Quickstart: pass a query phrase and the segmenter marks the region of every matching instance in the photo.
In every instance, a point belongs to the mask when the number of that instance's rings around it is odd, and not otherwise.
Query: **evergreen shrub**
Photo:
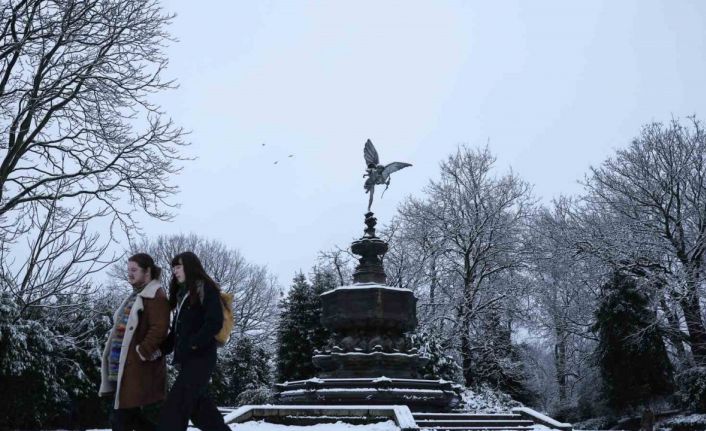
[[[684,370],[676,376],[676,382],[679,389],[676,395],[679,402],[686,408],[697,412],[706,413],[706,367],[702,366],[698,366]]]

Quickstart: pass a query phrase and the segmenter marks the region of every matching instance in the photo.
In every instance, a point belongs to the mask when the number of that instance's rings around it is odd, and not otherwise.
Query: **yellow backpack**
[[[220,294],[221,304],[223,312],[223,324],[221,330],[214,336],[219,346],[225,345],[229,339],[234,326],[234,317],[232,305],[233,305],[233,295],[230,293],[221,291]]]

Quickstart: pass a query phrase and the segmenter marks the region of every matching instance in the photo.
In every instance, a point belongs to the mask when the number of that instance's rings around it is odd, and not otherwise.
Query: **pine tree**
[[[425,379],[442,379],[462,384],[464,379],[462,369],[456,360],[448,353],[451,349],[438,339],[440,338],[433,333],[422,330],[408,335],[412,346],[416,347],[421,354],[429,360],[419,372]]]
[[[107,416],[103,410],[104,400],[98,397],[96,389],[100,381],[100,362],[102,349],[110,327],[109,316],[114,308],[110,305],[110,314],[106,309],[105,297],[93,302],[75,306],[79,302],[78,298],[68,296],[58,298],[55,303],[56,308],[44,308],[33,311],[32,319],[22,318],[19,306],[10,295],[0,291],[0,388],[7,394],[13,394],[0,404],[0,430],[7,426],[12,429],[63,428],[70,429],[104,427]],[[51,314],[65,304],[75,304],[71,313],[63,312],[61,320]]]
[[[312,294],[310,298],[310,310],[311,316],[310,325],[309,340],[312,346],[312,355],[314,349],[322,349],[328,343],[330,334],[321,324],[322,302],[321,295],[325,292],[338,287],[335,274],[330,270],[326,270],[316,267],[313,272],[312,290]]]
[[[654,310],[650,308],[649,298],[640,290],[633,279],[616,271],[610,281],[603,286],[602,297],[595,315],[596,319],[593,329],[598,335],[599,341],[596,352],[596,357],[603,379],[605,396],[609,406],[619,411],[623,409],[647,404],[651,399],[672,393],[672,370],[662,336],[656,323],[657,318]]]
[[[471,344],[471,367],[468,371],[467,381],[471,381],[475,385],[481,385],[486,384],[509,395],[515,400],[527,404],[531,404],[535,396],[530,389],[524,362],[522,346],[513,344],[511,338],[511,328],[508,322],[503,318],[500,310],[490,307],[478,320],[476,332]]]
[[[272,383],[268,352],[260,346],[256,345],[248,336],[238,338],[234,343],[230,343],[219,352],[219,359],[212,380],[212,390],[214,398],[218,405],[225,406],[239,406],[238,398],[246,391],[261,390],[268,388]]]
[[[305,379],[313,377],[316,371],[311,359],[315,349],[322,349],[329,337],[328,331],[322,327],[320,322],[321,310],[321,301],[320,294],[336,285],[333,278],[330,274],[315,270],[313,277],[314,283],[310,284],[301,272],[294,277],[292,286],[287,296],[280,304],[281,313],[277,333],[277,344],[278,348],[277,361],[277,369],[278,381],[287,381]]]
[[[68,398],[67,394],[60,384],[59,364],[52,359],[53,354],[62,347],[57,335],[37,321],[20,318],[20,308],[9,295],[0,291],[0,387],[4,396],[0,408],[0,429],[39,428],[46,425],[53,414],[58,413],[57,406],[67,403]]]

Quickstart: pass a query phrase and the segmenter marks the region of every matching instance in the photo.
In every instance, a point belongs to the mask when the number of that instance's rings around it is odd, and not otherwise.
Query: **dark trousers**
[[[194,426],[204,431],[230,431],[229,427],[224,423],[223,418],[215,403],[208,394],[208,383],[215,364],[215,355],[211,358],[203,358],[191,359],[182,364],[179,374],[167,397],[162,409],[158,427],[158,431],[183,431],[187,429],[189,418],[193,422]]]
[[[157,416],[161,403],[140,407],[124,409],[111,409],[110,419],[112,431],[155,431],[157,424]]]

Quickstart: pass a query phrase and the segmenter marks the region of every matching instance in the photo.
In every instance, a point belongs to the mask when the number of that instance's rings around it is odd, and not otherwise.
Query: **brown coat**
[[[169,325],[170,310],[166,294],[157,280],[152,280],[138,295],[129,315],[121,352],[117,388],[108,381],[108,357],[110,353],[110,343],[116,328],[112,329],[104,350],[102,364],[102,380],[99,392],[102,396],[115,393],[115,401],[114,408],[131,408],[150,404],[163,400],[166,395],[166,365],[164,356],[154,360],[150,360],[153,354],[158,353],[160,345],[167,336]],[[113,320],[117,323],[119,316],[115,315]],[[122,305],[116,311],[122,309]]]

